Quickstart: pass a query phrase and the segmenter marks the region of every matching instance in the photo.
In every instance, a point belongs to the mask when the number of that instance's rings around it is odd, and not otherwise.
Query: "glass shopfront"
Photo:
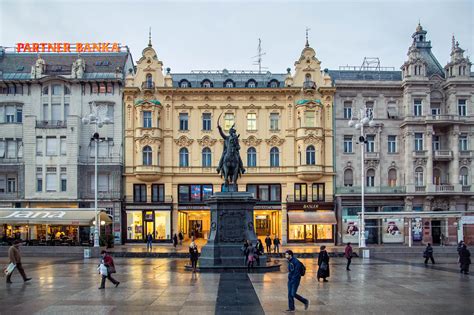
[[[334,238],[333,225],[329,224],[293,224],[289,223],[289,233],[288,237],[289,241],[312,242],[322,243],[327,242],[333,242]]]
[[[167,241],[171,240],[171,211],[139,210],[126,210],[127,224],[127,241],[136,242],[145,242],[148,234],[152,234],[154,241]]]
[[[254,210],[254,221],[255,231],[258,237],[265,237],[268,235],[272,237],[277,236],[281,239],[281,234],[280,230],[281,224],[281,219],[280,210]]]
[[[196,238],[200,238],[207,239],[209,235],[210,229],[210,210],[193,210],[180,210],[178,214],[178,230],[182,232],[185,239],[189,239],[193,236]]]

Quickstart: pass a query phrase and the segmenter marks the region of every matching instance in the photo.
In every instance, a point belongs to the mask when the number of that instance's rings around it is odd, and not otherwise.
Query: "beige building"
[[[157,241],[169,241],[174,233],[182,231],[186,239],[192,236],[206,238],[210,227],[210,213],[205,201],[208,196],[221,190],[222,180],[216,171],[223,148],[223,141],[217,129],[218,119],[226,132],[234,123],[240,136],[240,152],[246,172],[239,180],[239,191],[252,191],[258,201],[255,207],[255,225],[258,236],[276,235],[283,241],[334,242],[336,224],[333,202],[333,99],[335,91],[327,71],[322,71],[314,50],[306,43],[292,73],[289,67],[286,73],[273,74],[248,71],[197,71],[175,74],[168,68],[163,73],[163,66],[150,42],[137,62],[135,74],[128,75],[124,92],[125,202],[123,217],[123,237],[126,242],[142,242],[150,232]]]

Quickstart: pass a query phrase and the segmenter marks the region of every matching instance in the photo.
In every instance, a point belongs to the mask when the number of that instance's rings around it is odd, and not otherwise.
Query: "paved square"
[[[263,274],[230,273],[214,274],[210,273],[194,274],[184,271],[185,259],[155,259],[115,258],[118,272],[116,278],[122,283],[116,289],[108,281],[106,290],[98,290],[100,279],[96,269],[97,261],[91,260],[48,258],[26,258],[24,262],[26,273],[34,279],[31,283],[24,284],[16,271],[12,279],[14,283],[10,285],[2,283],[0,289],[0,314],[126,314],[281,314],[287,307],[286,264],[280,272]],[[316,282],[316,259],[301,259],[307,268],[307,274],[302,278],[299,293],[311,300],[311,309],[305,312],[301,303],[296,302],[297,313],[315,314],[474,314],[474,281],[472,275],[460,275],[454,258],[439,258],[437,264],[426,267],[421,260],[407,259],[388,259],[354,260],[351,272],[345,271],[345,261],[342,257],[331,260],[331,276],[328,283]],[[0,264],[5,264],[6,260],[2,257]]]

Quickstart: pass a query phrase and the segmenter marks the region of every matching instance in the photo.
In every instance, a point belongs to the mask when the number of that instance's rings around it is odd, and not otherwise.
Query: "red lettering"
[[[84,47],[85,45],[84,51],[87,52],[91,52],[91,47],[90,43],[85,43]]]
[[[100,45],[97,43],[93,43],[92,46],[92,51],[95,52],[100,52]]]
[[[24,52],[31,52],[31,48],[29,43],[26,43],[25,45]]]
[[[83,52],[83,47],[82,43],[76,43],[76,52]]]
[[[32,52],[38,52],[39,44],[37,43],[33,43],[32,46]]]
[[[21,52],[22,49],[24,49],[24,44],[22,43],[17,43],[17,47],[16,50],[17,52]]]
[[[54,45],[52,43],[48,43],[47,46],[47,52],[51,52],[54,51]]]
[[[64,52],[69,52],[70,54],[71,50],[70,43],[63,43],[64,47]]]
[[[41,48],[41,52],[44,52],[45,50],[45,45],[46,47],[47,43],[40,43]]]
[[[112,48],[112,52],[120,52],[120,48],[118,43],[113,43]]]

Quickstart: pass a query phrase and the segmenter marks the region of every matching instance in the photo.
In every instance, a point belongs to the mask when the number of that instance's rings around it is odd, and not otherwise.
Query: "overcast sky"
[[[193,70],[257,70],[253,57],[257,54],[258,37],[262,39],[263,57],[263,65],[271,72],[284,72],[287,67],[293,68],[294,61],[298,58],[305,42],[305,27],[310,27],[309,40],[324,68],[337,69],[342,65],[361,65],[364,57],[379,57],[383,66],[393,66],[398,70],[405,60],[411,38],[419,19],[433,45],[433,52],[443,67],[449,59],[452,33],[471,57],[474,49],[474,0],[452,0],[448,1],[430,0],[419,1],[415,0],[311,1],[169,1],[163,2],[147,0],[125,1],[100,0],[64,1],[41,0],[37,1],[11,0],[0,0],[0,45],[9,47],[18,42],[108,42],[117,41],[130,47],[134,60],[138,60],[148,41],[148,27],[152,26],[152,42],[160,60],[175,73]]]

